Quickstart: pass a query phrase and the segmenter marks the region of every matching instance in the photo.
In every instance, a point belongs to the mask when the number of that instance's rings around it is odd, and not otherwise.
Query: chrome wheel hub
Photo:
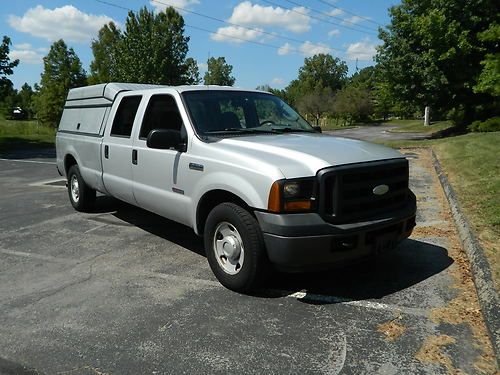
[[[219,264],[225,272],[232,275],[236,274],[241,270],[244,260],[244,251],[243,242],[239,233],[233,225],[227,222],[220,222],[218,225],[214,233],[213,244],[213,251],[214,251]]]
[[[71,178],[70,185],[71,195],[74,202],[77,203],[79,200],[79,195],[80,197],[79,190],[79,185],[77,177],[74,174]]]

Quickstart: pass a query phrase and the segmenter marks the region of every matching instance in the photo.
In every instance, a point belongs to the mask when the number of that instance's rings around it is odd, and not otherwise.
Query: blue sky
[[[355,71],[357,58],[358,69],[373,64],[372,58],[376,45],[380,43],[376,30],[381,25],[389,23],[388,8],[399,1],[379,0],[374,1],[358,0],[160,0],[155,1],[143,0],[106,0],[105,2],[136,10],[143,6],[159,11],[167,4],[176,6],[185,18],[187,35],[191,37],[188,55],[198,60],[202,77],[208,56],[224,56],[233,67],[233,74],[236,78],[236,86],[250,88],[265,84],[281,89],[297,76],[298,70],[306,57],[319,52],[326,52],[347,62],[351,74]],[[42,60],[53,41],[63,38],[69,46],[73,47],[88,72],[92,57],[90,43],[102,25],[111,20],[123,26],[127,14],[126,10],[94,0],[9,1],[3,0],[0,24],[0,35],[7,35],[12,39],[11,58],[19,58],[21,62],[10,78],[18,89],[25,81],[31,85],[39,81],[43,67]],[[220,19],[226,23],[200,16],[196,13]]]

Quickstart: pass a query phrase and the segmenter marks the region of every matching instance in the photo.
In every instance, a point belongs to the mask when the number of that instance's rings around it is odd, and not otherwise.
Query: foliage
[[[494,117],[484,121],[475,121],[470,124],[468,128],[472,131],[475,132],[487,132],[500,131],[500,117]]]
[[[422,108],[430,104],[437,115],[443,114],[454,108],[463,107],[462,117],[456,119],[461,123],[467,123],[473,119],[475,112],[492,100],[491,96],[474,93],[473,88],[482,70],[481,63],[492,47],[478,38],[478,34],[488,28],[498,15],[497,3],[493,0],[478,0],[474,1],[460,0],[403,0],[401,4],[390,8],[391,23],[387,30],[380,29],[379,36],[385,43],[379,48],[376,60],[380,66],[384,77],[395,97],[404,103]]]
[[[333,104],[333,110],[335,115],[343,119],[344,124],[351,125],[354,121],[366,120],[372,111],[372,105],[369,91],[365,89],[355,87],[351,85],[344,88],[336,94]]]
[[[219,58],[210,57],[207,62],[208,67],[207,71],[204,76],[204,85],[214,85],[233,86],[235,82],[235,78],[231,75],[233,66],[227,63],[224,57],[217,57]]]
[[[201,79],[199,71],[199,68],[196,60],[190,57],[186,59],[185,63],[186,69],[185,74],[183,78],[183,82],[186,84],[191,85],[196,85],[201,83]]]
[[[316,125],[320,125],[320,119],[327,113],[331,110],[333,101],[333,94],[331,88],[327,87],[325,88],[318,88],[312,92],[306,94],[300,98],[297,102],[297,106],[301,113],[305,114],[312,115],[315,120]]]
[[[292,105],[296,105],[298,101],[302,96],[324,88],[329,88],[334,93],[342,88],[346,83],[348,68],[345,62],[328,54],[318,54],[311,57],[305,58],[303,66],[299,69],[298,78],[292,81],[286,89],[287,96]]]
[[[56,126],[60,118],[68,91],[72,88],[86,85],[86,74],[82,67],[80,60],[72,48],[68,49],[63,39],[53,43],[48,54],[44,58],[44,70],[41,76],[40,92],[37,96],[35,103],[38,120],[42,123],[47,125]]]
[[[117,69],[117,63],[118,59],[117,50],[117,46],[122,36],[121,32],[113,22],[108,23],[110,24],[105,25],[99,30],[98,39],[92,41],[91,46],[94,58],[90,65],[90,72],[89,83],[94,84],[110,82],[118,80]]]
[[[480,93],[486,93],[497,97],[497,101],[500,94],[500,54],[499,50],[500,32],[500,26],[498,23],[494,23],[486,30],[478,35],[478,39],[486,44],[491,44],[491,49],[497,52],[486,54],[485,58],[481,63],[483,69],[479,75],[477,84],[474,88],[474,91]]]
[[[362,88],[368,90],[373,90],[377,81],[377,68],[374,66],[369,66],[355,72],[349,79],[349,85],[353,85],[355,87]]]
[[[6,77],[13,74],[13,69],[19,64],[19,60],[10,61],[9,55],[11,42],[10,38],[7,36],[3,36],[3,40],[0,46],[0,102],[3,102],[6,96],[11,93],[13,87],[12,82]]]
[[[156,13],[144,7],[137,13],[129,12],[125,24],[125,30],[117,45],[117,79],[124,82],[131,82],[176,85],[183,84],[183,78],[186,73],[185,61],[188,50],[189,37],[184,36],[184,19],[174,8],[169,7],[163,12]]]
[[[92,49],[94,58],[91,64],[91,76],[89,80],[92,84],[114,81],[140,83],[148,83],[170,85],[175,85],[199,83],[199,74],[197,65],[195,60],[191,58],[186,59],[188,48],[189,37],[184,35],[184,19],[174,8],[168,7],[165,11],[156,13],[144,7],[137,13],[129,12],[125,24],[125,29],[122,33],[113,22],[103,26],[99,32],[97,40],[92,41]]]
[[[0,115],[0,151],[23,148],[29,148],[33,147],[37,148],[42,147],[53,147],[55,140],[55,130],[53,127],[40,125],[35,121],[15,121],[3,119]]]

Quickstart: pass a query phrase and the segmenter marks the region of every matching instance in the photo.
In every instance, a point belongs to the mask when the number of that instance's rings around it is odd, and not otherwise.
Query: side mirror
[[[313,129],[317,132],[322,133],[322,129],[321,126],[313,126]]]
[[[169,129],[154,129],[149,132],[146,143],[148,148],[159,149],[169,149],[173,148],[180,151],[185,151],[186,144],[182,142],[180,131]]]

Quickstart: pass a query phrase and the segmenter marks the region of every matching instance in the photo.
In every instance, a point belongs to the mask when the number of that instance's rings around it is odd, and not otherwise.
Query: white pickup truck
[[[408,162],[398,151],[370,143],[321,134],[320,130],[312,127],[296,112],[279,98],[266,92],[215,86],[185,86],[175,87],[119,83],[109,83],[70,90],[56,137],[57,165],[60,174],[67,177],[69,198],[76,211],[92,211],[97,191],[117,198],[193,228],[195,233],[204,237],[206,254],[212,271],[223,285],[233,290],[244,292],[256,287],[272,269],[295,272],[324,268],[371,256],[392,248],[410,235],[415,225],[416,200],[408,185]]]

